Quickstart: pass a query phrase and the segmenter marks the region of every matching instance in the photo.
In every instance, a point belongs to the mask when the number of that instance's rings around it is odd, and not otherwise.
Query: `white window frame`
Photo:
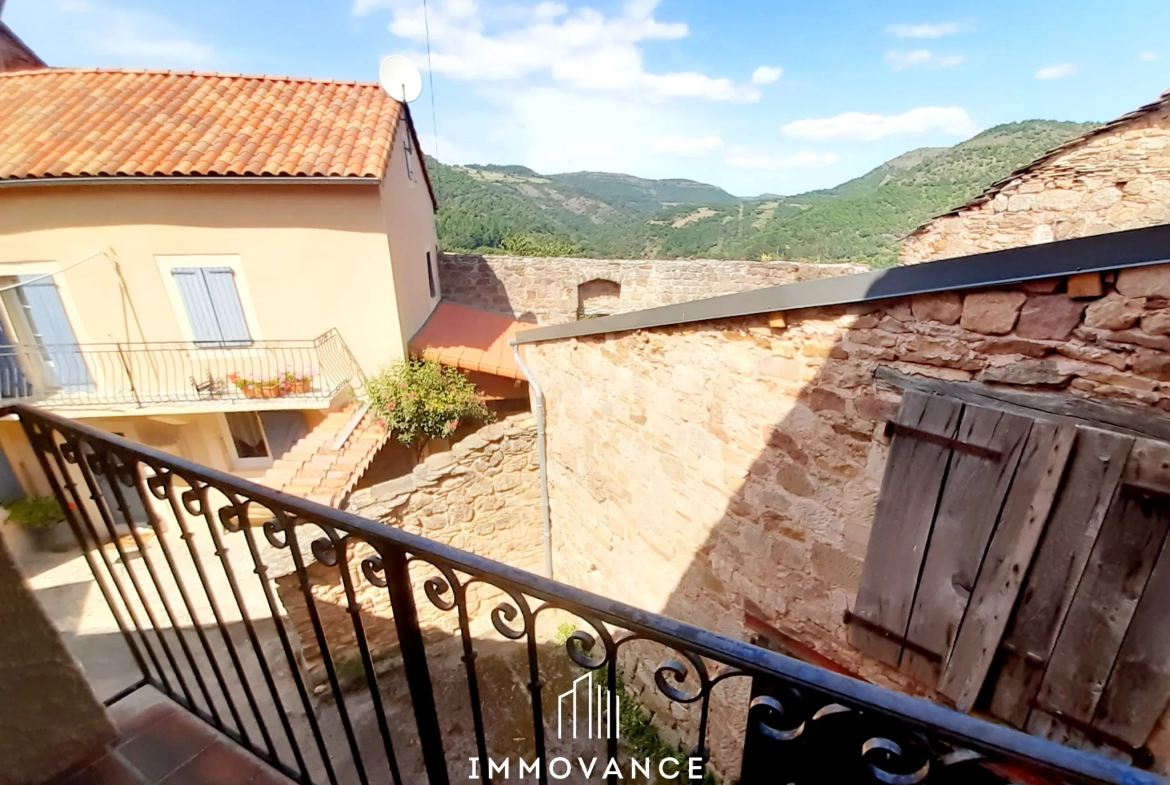
[[[227,445],[233,468],[246,470],[270,468],[275,461],[259,411],[251,410],[241,410],[230,412],[237,414],[251,414],[255,416],[260,426],[260,430],[268,457],[241,458],[236,450],[235,441],[226,417],[227,412],[220,412],[217,418],[220,424],[223,437]]]
[[[77,306],[63,275],[56,275],[61,269],[61,264],[53,261],[36,261],[34,262],[0,262],[0,278],[24,276],[41,276],[53,274],[52,281],[55,285],[61,298],[66,315],[79,344],[93,343],[89,337]],[[10,340],[23,343],[25,338],[18,334],[16,329],[24,321],[22,316],[15,317],[9,313],[7,307],[3,307],[5,321],[4,326]]]
[[[253,343],[264,341],[240,254],[204,254],[200,255],[155,255],[156,261],[183,339],[186,343],[194,345],[195,339],[189,316],[173,274],[175,268],[205,268],[210,267],[231,268],[247,326]],[[223,351],[225,347],[197,346],[192,351],[193,356],[206,351]],[[248,346],[228,347],[233,351],[247,352]]]

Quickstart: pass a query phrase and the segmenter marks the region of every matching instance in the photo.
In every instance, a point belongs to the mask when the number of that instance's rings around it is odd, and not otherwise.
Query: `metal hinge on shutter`
[[[885,437],[890,438],[896,435],[904,436],[937,445],[953,451],[972,455],[994,461],[999,460],[1002,456],[1001,452],[984,446],[949,437],[890,420],[886,422],[885,431]]]

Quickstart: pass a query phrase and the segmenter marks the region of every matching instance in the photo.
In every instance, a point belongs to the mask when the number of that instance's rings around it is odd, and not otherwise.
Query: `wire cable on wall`
[[[431,50],[429,30],[429,20],[426,0],[423,0],[424,20],[424,25],[426,40],[430,100],[432,107],[433,138],[434,156],[438,160],[438,143],[437,120],[433,74],[433,70],[431,58]]]

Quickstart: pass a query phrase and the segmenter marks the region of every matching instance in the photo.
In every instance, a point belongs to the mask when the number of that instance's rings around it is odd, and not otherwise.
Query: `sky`
[[[1155,98],[1170,85],[1170,0],[987,0],[972,4],[884,0],[634,0],[580,3],[557,0],[426,0],[389,0],[7,0],[2,18],[50,65],[171,68],[375,81],[380,58],[395,53],[411,57],[423,71],[424,91],[411,107],[424,150],[447,163],[520,164],[544,173],[586,170],[621,172],[649,178],[682,177],[715,184],[737,195],[788,194],[836,185],[916,147],[952,145],[996,124],[1034,118],[1105,122]]]

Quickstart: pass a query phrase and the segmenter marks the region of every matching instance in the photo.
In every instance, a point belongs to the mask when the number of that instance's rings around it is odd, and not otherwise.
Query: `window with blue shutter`
[[[243,311],[232,269],[223,267],[172,268],[172,273],[184,305],[191,327],[194,343],[205,346],[234,346],[249,345],[252,341]]]

